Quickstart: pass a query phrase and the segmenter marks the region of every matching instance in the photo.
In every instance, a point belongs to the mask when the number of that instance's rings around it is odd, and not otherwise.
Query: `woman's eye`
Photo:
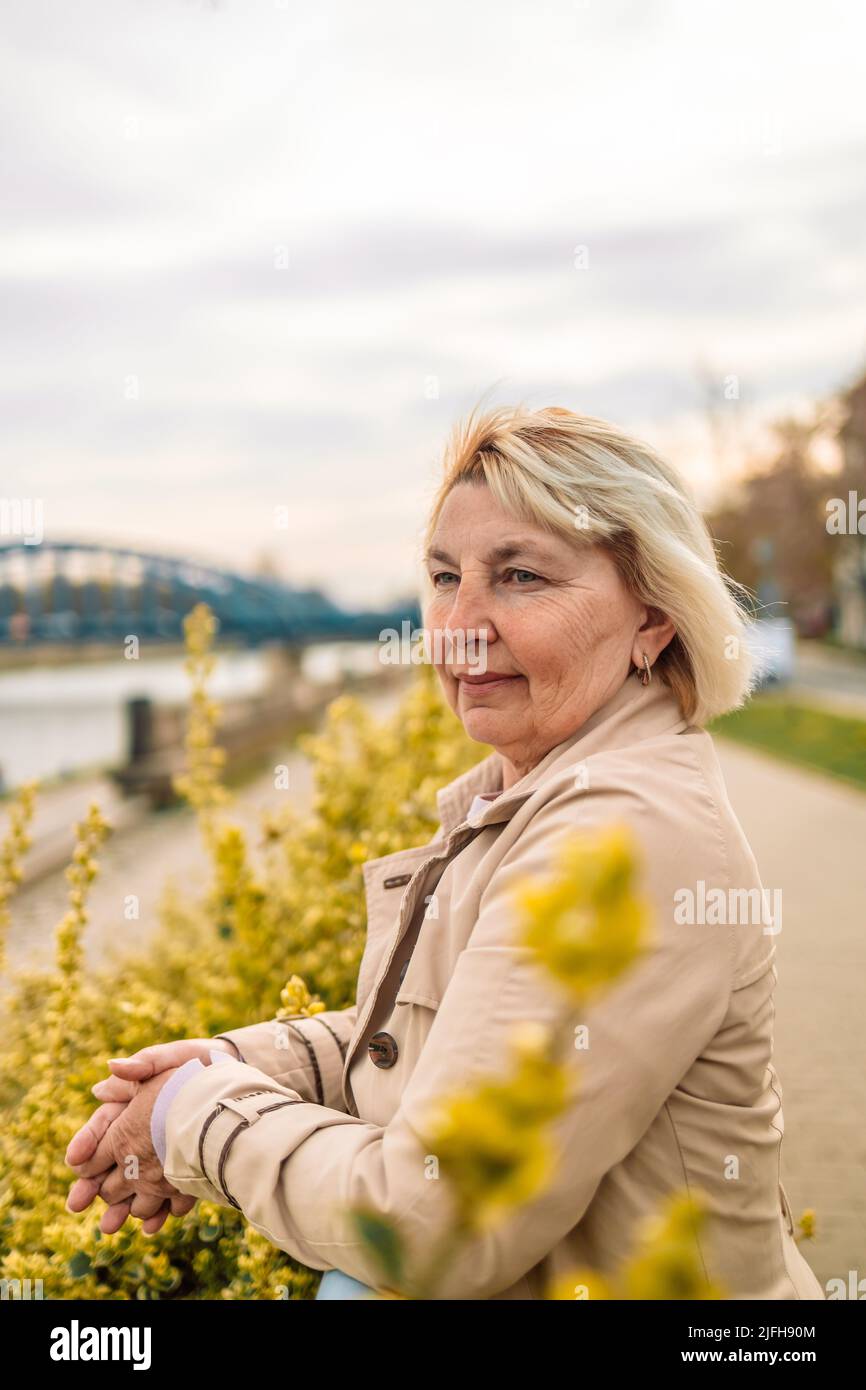
[[[518,586],[522,586],[527,582],[541,581],[542,577],[531,571],[525,569],[511,568],[505,572],[505,578],[523,576],[518,582]],[[439,581],[454,579],[459,580],[459,576],[451,572],[438,572],[431,577],[434,588],[450,587],[443,584]]]

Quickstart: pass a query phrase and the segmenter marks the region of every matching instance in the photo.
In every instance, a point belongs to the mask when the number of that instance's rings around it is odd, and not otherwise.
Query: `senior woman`
[[[527,1019],[554,1022],[562,1005],[516,938],[512,889],[526,875],[548,875],[563,837],[624,821],[637,836],[656,927],[650,951],[585,1014],[590,1047],[575,1053],[576,1099],[554,1126],[560,1156],[549,1188],[454,1257],[435,1296],[468,1300],[543,1298],[550,1279],[579,1265],[610,1273],[631,1253],[638,1226],[674,1189],[700,1188],[710,1205],[698,1252],[706,1278],[740,1299],[821,1299],[822,1289],[795,1242],[791,1211],[780,1179],[781,1091],[772,1060],[775,926],[763,912],[754,920],[685,920],[681,904],[720,889],[726,903],[764,901],[755,860],[729,802],[706,722],[744,702],[752,680],[746,624],[698,511],[681,479],[654,451],[604,422],[557,408],[475,411],[452,435],[425,537],[425,621],[444,694],[469,736],[495,751],[438,793],[439,827],[431,842],[364,863],[369,928],[353,1008],[144,1049],[95,1090],[105,1103],[70,1145],[67,1157],[80,1176],[68,1205],[79,1210],[98,1192],[109,1206],[102,1229],[116,1229],[131,1211],[150,1231],[200,1197],[239,1209],[253,1227],[305,1265],[327,1272],[319,1296],[351,1297],[382,1287],[378,1266],[349,1219],[348,1207],[362,1205],[397,1223],[411,1258],[421,1259],[453,1213],[447,1182],[432,1181],[421,1135],[430,1102],[506,1065],[514,1024]],[[453,654],[460,633],[483,644],[486,670]],[[144,1156],[134,1184],[114,1164],[131,1151]]]

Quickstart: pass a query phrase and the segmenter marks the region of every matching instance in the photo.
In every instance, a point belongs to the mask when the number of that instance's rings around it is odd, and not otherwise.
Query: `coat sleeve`
[[[292,1089],[304,1098],[335,1109],[343,1109],[342,1073],[348,1045],[356,1020],[356,1004],[344,1010],[326,1011],[312,1016],[296,1015],[280,1020],[274,1019],[230,1030],[214,1036],[234,1043],[238,1060],[253,1066],[271,1078]]]
[[[422,1133],[430,1101],[507,1067],[511,1032],[518,1021],[572,1022],[573,1011],[525,947],[516,943],[512,890],[525,874],[548,875],[562,834],[619,820],[646,834],[647,892],[656,909],[656,942],[649,953],[577,1020],[588,1029],[589,1049],[567,1048],[566,1065],[575,1072],[576,1099],[550,1130],[559,1157],[553,1181],[542,1194],[462,1249],[451,1262],[435,1296],[445,1299],[488,1299],[517,1283],[580,1221],[605,1173],[630,1152],[720,1025],[726,1011],[731,979],[731,946],[727,928],[674,926],[671,902],[683,873],[676,827],[661,821],[627,789],[611,794],[561,795],[540,810],[499,865],[483,893],[475,928],[452,973],[424,1046],[391,1121],[385,1127],[312,1102],[289,1085],[277,1083],[256,1066],[205,1067],[173,1101],[168,1115],[166,1176],[180,1191],[239,1208],[257,1231],[302,1263],[316,1269],[337,1268],[375,1288],[383,1288],[382,1270],[358,1238],[347,1209],[359,1204],[395,1223],[411,1262],[422,1264],[454,1213],[446,1177],[437,1177]],[[693,832],[695,816],[708,813],[685,799],[678,807],[683,833]],[[711,883],[717,876],[712,837],[704,877]]]

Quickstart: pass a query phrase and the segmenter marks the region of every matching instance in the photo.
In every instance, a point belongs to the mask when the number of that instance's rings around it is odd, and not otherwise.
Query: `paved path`
[[[719,738],[715,739],[732,803],[756,856],[765,888],[782,888],[783,927],[777,938],[777,983],[774,1064],[781,1080],[785,1131],[782,1148],[782,1177],[796,1219],[807,1206],[816,1210],[818,1237],[801,1248],[822,1284],[855,1268],[866,1279],[866,794]]]
[[[800,641],[797,646],[793,681],[781,690],[784,695],[808,704],[814,704],[836,712],[866,719],[866,661],[844,652],[840,652],[816,642]]]

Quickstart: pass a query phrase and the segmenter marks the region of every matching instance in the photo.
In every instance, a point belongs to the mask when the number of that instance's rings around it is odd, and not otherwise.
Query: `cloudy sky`
[[[708,500],[765,421],[850,381],[866,366],[866,104],[862,98],[866,13],[852,0],[728,0],[436,0],[435,4],[339,0],[5,0],[0,64],[2,163],[2,328],[3,496],[43,499],[46,538],[105,539],[249,567],[266,554],[289,581],[319,584],[348,605],[374,603],[414,588],[419,535],[449,425],[479,398],[562,405],[613,419],[667,449]],[[725,381],[736,377],[740,399],[725,400]],[[720,433],[707,431],[709,401]]]

